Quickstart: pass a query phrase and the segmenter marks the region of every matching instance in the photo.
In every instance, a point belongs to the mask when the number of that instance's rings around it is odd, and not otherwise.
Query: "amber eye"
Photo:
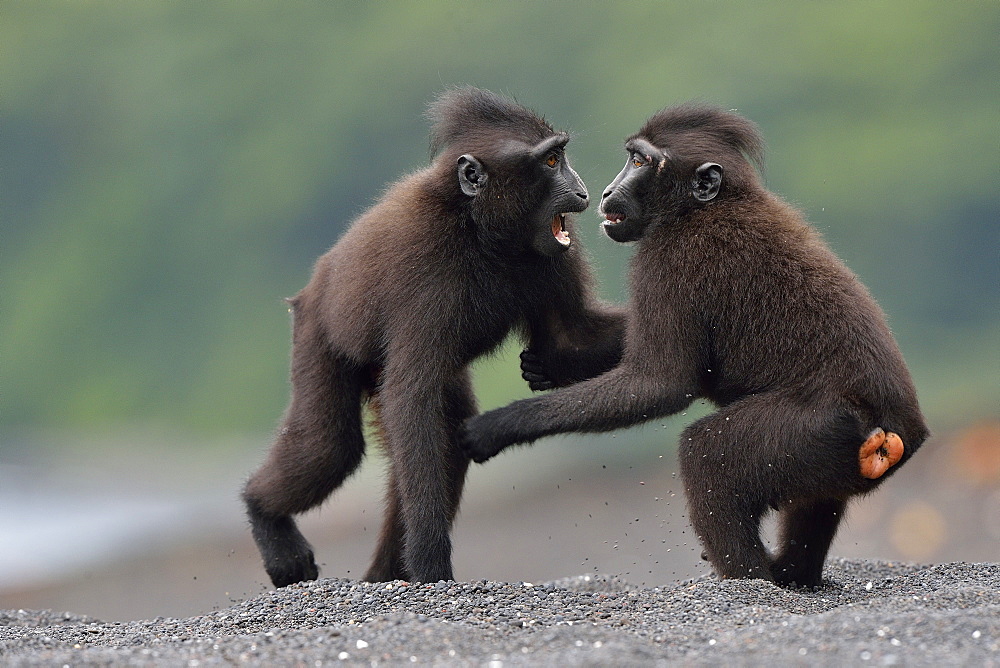
[[[558,164],[559,160],[558,156],[556,154],[552,154],[548,156],[545,162],[549,167],[554,167]]]
[[[635,168],[636,167],[637,168],[642,166],[643,164],[642,160],[641,160],[637,157],[633,157],[632,161]]]

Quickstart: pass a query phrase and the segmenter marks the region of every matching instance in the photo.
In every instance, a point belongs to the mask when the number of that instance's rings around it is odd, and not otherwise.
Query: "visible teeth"
[[[569,246],[571,242],[570,238],[566,231],[565,224],[565,214],[560,214],[554,215],[552,222],[552,233],[554,238],[563,246]]]
[[[563,246],[569,246],[571,241],[566,231],[565,222],[565,214],[561,213],[558,213],[553,216],[551,223],[551,231],[554,238]]]

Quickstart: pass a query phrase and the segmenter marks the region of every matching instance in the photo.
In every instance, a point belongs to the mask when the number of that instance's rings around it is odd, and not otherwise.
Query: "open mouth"
[[[610,238],[614,241],[621,243],[636,241],[642,236],[644,231],[643,226],[639,225],[623,213],[619,213],[603,212],[605,220],[601,226],[602,231]]]
[[[566,230],[566,214],[561,213],[553,216],[551,223],[551,228],[552,234],[556,241],[563,246],[567,247],[571,244],[571,240]]]

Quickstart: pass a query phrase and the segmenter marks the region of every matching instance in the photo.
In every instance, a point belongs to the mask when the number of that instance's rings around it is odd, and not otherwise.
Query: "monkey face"
[[[569,139],[568,135],[560,133],[546,139],[531,148],[524,157],[523,173],[533,182],[523,192],[534,192],[536,214],[532,227],[530,247],[536,252],[546,256],[555,256],[564,252],[571,246],[570,225],[572,214],[585,210],[589,204],[589,194],[581,179],[571,166],[564,150]]]
[[[534,251],[545,256],[556,256],[568,250],[572,243],[572,228],[573,214],[583,211],[589,204],[589,198],[586,190],[574,171],[567,164],[565,169],[572,177],[557,176],[554,180],[554,191],[543,202],[533,226],[531,246]]]
[[[589,193],[564,153],[569,136],[561,133],[548,137],[532,147],[517,140],[506,142],[500,154],[489,158],[490,169],[470,153],[460,157],[458,163],[459,184],[464,194],[473,197],[481,197],[492,214],[502,210],[506,215],[492,216],[495,225],[507,226],[512,218],[519,223],[505,232],[494,230],[497,234],[519,236],[531,251],[546,256],[557,256],[571,247],[572,215],[586,209],[589,204]]]
[[[603,193],[600,211],[606,220],[601,227],[611,239],[620,242],[636,241],[643,237],[653,221],[647,210],[660,212],[658,219],[680,216],[692,206],[706,205],[717,197],[721,189],[723,169],[718,163],[706,162],[692,169],[682,158],[679,165],[673,164],[665,151],[639,137],[628,140],[626,146],[629,156],[624,168]]]
[[[606,219],[602,226],[603,231],[613,240],[622,243],[636,241],[643,237],[651,221],[642,207],[646,195],[653,186],[666,161],[666,157],[663,152],[642,138],[635,138],[625,143],[629,155],[624,167],[614,180],[604,191],[599,211]]]

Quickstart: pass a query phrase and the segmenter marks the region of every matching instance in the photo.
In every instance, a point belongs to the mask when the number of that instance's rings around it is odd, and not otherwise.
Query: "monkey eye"
[[[551,153],[546,159],[544,163],[550,167],[555,167],[559,162],[559,157],[556,153]]]
[[[631,157],[631,161],[634,167],[638,168],[643,166],[644,162],[641,157],[637,153],[633,153]]]

